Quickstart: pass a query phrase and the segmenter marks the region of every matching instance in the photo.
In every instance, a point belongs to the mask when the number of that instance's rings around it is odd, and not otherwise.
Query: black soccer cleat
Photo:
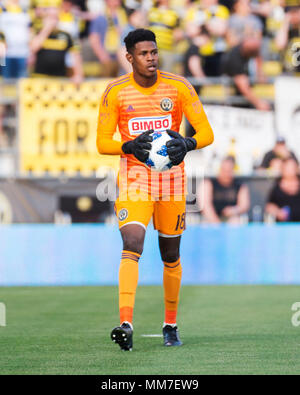
[[[179,334],[177,326],[173,327],[171,325],[167,325],[163,327],[163,329],[164,345],[169,347],[170,346],[180,346],[183,344],[180,339],[179,336]]]
[[[122,351],[132,351],[133,343],[133,330],[129,323],[122,323],[121,326],[116,327],[112,330],[111,334],[111,338],[113,342],[118,343]]]

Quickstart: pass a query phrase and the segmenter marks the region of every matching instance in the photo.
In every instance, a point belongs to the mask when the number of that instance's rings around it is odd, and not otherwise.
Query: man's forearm
[[[50,16],[44,21],[44,25],[42,29],[37,35],[33,37],[30,43],[30,49],[32,53],[37,53],[41,48],[44,42],[49,36],[54,29],[57,23],[57,19],[54,17]]]
[[[275,44],[278,50],[282,50],[286,47],[288,40],[289,22],[288,20],[285,20],[281,28],[277,33],[275,39]]]
[[[76,51],[73,51],[72,55],[74,63],[73,68],[73,77],[77,77],[80,80],[82,80],[84,76],[84,74],[82,60],[80,53]]]
[[[212,130],[209,126],[209,128],[203,128],[203,130],[197,131],[195,135],[193,135],[193,137],[196,141],[197,145],[196,145],[195,149],[200,149],[205,147],[213,143],[214,139],[214,135]]]
[[[98,58],[101,63],[105,64],[109,62],[110,61],[110,57],[102,45],[100,38],[94,33],[92,33],[89,37],[89,41],[93,51]]]
[[[272,203],[267,203],[266,206],[265,211],[266,213],[271,215],[276,218],[277,218],[279,211],[280,213],[280,209],[276,204]]]
[[[205,206],[202,213],[207,221],[212,224],[216,224],[221,222],[221,221],[219,217],[216,213],[215,209],[209,204],[205,204],[207,205]]]
[[[97,147],[98,151],[100,154],[111,155],[120,155],[124,153],[122,149],[123,142],[111,139],[97,139]]]
[[[234,76],[234,81],[238,89],[243,96],[255,107],[257,107],[257,102],[258,104],[259,99],[255,94],[252,89],[249,83],[248,77],[245,75],[239,75],[235,77]]]
[[[196,132],[192,137],[196,141],[196,145],[194,149],[200,149],[205,147],[213,143],[214,139],[214,134],[203,108],[202,104],[199,100],[193,102],[186,106],[184,113],[186,117]]]

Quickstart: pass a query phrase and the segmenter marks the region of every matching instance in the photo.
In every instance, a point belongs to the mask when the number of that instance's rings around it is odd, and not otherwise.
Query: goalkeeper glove
[[[173,165],[178,165],[183,161],[185,156],[187,152],[195,149],[197,144],[196,140],[195,139],[191,137],[185,138],[181,136],[178,132],[175,132],[171,130],[167,130],[167,132],[172,138],[172,140],[168,141],[166,144],[169,157]]]
[[[145,132],[144,132],[138,136],[133,140],[126,142],[122,145],[122,149],[125,154],[132,154],[140,161],[145,163],[149,156],[149,150],[151,149],[151,145],[150,143],[154,139],[149,135],[154,132],[152,131],[154,130],[149,130]]]

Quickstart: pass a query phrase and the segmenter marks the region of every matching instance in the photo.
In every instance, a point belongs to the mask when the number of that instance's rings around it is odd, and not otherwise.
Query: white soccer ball
[[[169,170],[173,166],[169,158],[167,151],[166,143],[173,138],[165,131],[155,131],[150,135],[153,137],[153,141],[151,143],[151,149],[149,152],[149,157],[145,163],[151,169],[159,172]]]

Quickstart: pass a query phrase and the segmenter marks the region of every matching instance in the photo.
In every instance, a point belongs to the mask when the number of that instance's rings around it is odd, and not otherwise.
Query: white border
[[[170,235],[164,234],[160,232],[158,232],[159,236],[167,238],[173,238],[178,237],[182,235],[182,233],[180,234],[174,235]]]
[[[132,222],[127,222],[129,223],[124,224],[120,227],[118,228],[120,229],[127,225],[132,224],[137,224],[141,226],[146,230],[146,226],[142,223],[137,221],[130,221]]]

